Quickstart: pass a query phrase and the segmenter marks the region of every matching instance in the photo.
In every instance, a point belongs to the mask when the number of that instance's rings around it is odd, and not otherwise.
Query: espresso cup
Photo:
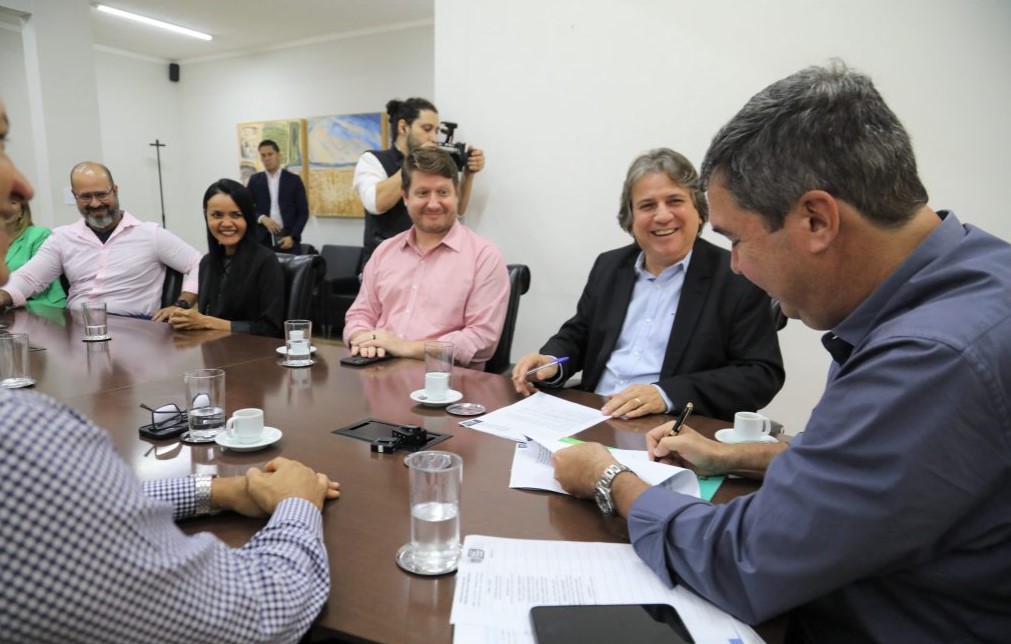
[[[753,441],[760,440],[763,435],[769,435],[771,431],[771,420],[764,416],[755,412],[736,412],[734,422],[734,435],[737,440],[746,441]]]
[[[261,438],[264,428],[264,414],[261,409],[253,408],[244,408],[236,411],[226,423],[226,430],[229,437],[236,442],[245,444],[254,443]]]
[[[425,374],[425,384],[424,393],[427,398],[433,400],[444,400],[448,395],[451,378],[451,374],[444,372],[430,372]]]

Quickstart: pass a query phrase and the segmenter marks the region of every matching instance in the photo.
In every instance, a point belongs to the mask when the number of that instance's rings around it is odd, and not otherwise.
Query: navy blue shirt
[[[757,623],[793,608],[801,639],[819,642],[1006,641],[1011,631],[1011,245],[971,226],[963,226],[952,213],[940,213],[945,221],[855,310],[831,332],[853,349],[833,352],[843,363],[833,363],[824,393],[804,431],[771,464],[759,491],[719,507],[655,487],[643,493],[632,507],[628,528],[636,551],[664,580],[678,581],[746,622]]]

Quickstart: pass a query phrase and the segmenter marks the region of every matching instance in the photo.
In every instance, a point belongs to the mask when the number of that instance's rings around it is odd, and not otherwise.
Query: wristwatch
[[[619,473],[632,471],[629,468],[621,464],[616,463],[609,466],[595,485],[594,496],[597,504],[604,516],[610,517],[616,515],[616,509],[612,499],[611,488],[614,480]]]
[[[183,299],[180,299],[175,302],[175,306],[176,306],[183,309],[189,309],[191,308],[191,304],[187,301]]]
[[[218,475],[208,474],[193,474],[189,475],[194,479],[194,493],[195,503],[194,516],[202,516],[212,514],[211,503],[211,495],[212,481]]]

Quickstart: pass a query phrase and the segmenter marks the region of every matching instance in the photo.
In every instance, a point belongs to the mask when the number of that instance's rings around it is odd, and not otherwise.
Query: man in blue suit
[[[268,139],[262,141],[258,148],[261,160],[265,170],[251,176],[248,185],[256,206],[257,218],[257,235],[260,242],[276,251],[296,254],[300,253],[301,234],[308,219],[308,204],[305,188],[300,176],[280,167],[280,152],[276,142]]]

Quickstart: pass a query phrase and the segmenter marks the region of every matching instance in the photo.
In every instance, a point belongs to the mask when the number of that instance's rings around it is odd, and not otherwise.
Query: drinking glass
[[[438,401],[444,400],[450,395],[454,355],[454,346],[452,342],[444,341],[426,341],[424,345],[425,357],[425,374],[424,393],[427,400]]]
[[[462,483],[463,462],[459,455],[442,451],[421,451],[408,455],[404,462],[409,467],[411,540],[397,551],[396,560],[399,566],[410,572],[423,575],[437,575],[451,572],[457,568],[461,552],[459,506]]]
[[[89,342],[108,340],[110,337],[108,333],[107,318],[107,304],[103,301],[83,302],[81,309],[83,315],[85,326],[85,331],[83,340]]]
[[[284,361],[284,366],[295,367],[304,367],[311,366],[314,362],[311,357],[311,346],[312,324],[310,320],[289,320],[284,322],[286,345],[286,357]]]
[[[21,333],[5,334],[0,334],[0,386],[11,389],[34,385],[34,380],[30,377],[29,343],[29,334]]]
[[[188,413],[189,432],[183,435],[183,439],[192,442],[210,442],[224,429],[226,420],[225,413],[225,372],[220,369],[199,369],[185,372],[184,379],[187,399],[190,403],[190,409]]]

